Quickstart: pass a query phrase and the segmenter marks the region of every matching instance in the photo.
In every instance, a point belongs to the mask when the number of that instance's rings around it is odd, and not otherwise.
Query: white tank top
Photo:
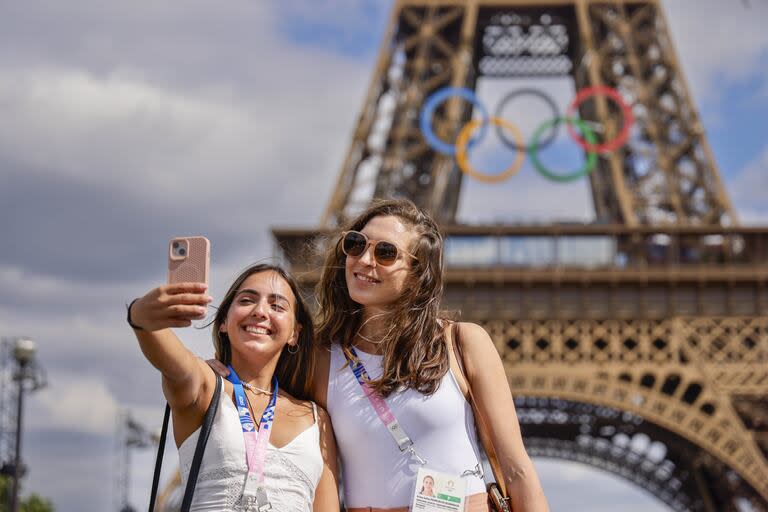
[[[421,465],[410,454],[401,452],[392,437],[371,406],[349,366],[339,345],[334,344],[331,349],[331,360],[327,396],[328,412],[332,420],[342,464],[345,505],[350,508],[359,507],[391,508],[409,506],[413,495],[417,472]],[[385,399],[392,412],[413,442],[418,453],[427,460],[427,468],[459,476],[466,471],[473,471],[480,462],[476,431],[471,407],[464,397],[453,374],[450,370],[443,378],[437,391],[430,397],[411,389],[393,393]],[[382,375],[382,356],[356,351],[372,380]],[[485,486],[481,476],[472,475],[462,477],[467,483],[467,495],[485,492]]]
[[[237,503],[243,492],[247,470],[244,440],[238,413],[230,396],[222,389],[220,401],[203,457],[191,507],[192,511],[249,512],[256,510],[255,506],[246,511]],[[265,469],[265,483],[273,510],[292,512],[311,512],[316,489],[323,471],[323,461],[319,445],[319,431],[315,406],[313,402],[315,423],[302,432],[283,448],[268,445]],[[184,441],[178,450],[182,480],[181,490],[185,489],[200,429],[198,429]]]

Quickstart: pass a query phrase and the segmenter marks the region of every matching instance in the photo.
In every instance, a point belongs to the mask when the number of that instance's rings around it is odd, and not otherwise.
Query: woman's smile
[[[357,281],[368,284],[376,284],[381,283],[381,281],[370,276],[366,275],[356,272],[354,272],[354,276]]]
[[[247,333],[257,335],[270,335],[274,332],[271,329],[265,326],[257,325],[246,325],[241,328]]]

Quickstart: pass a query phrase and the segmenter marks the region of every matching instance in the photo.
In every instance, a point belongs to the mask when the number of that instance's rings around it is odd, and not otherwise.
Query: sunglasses
[[[400,251],[417,261],[416,257],[406,251],[400,249],[393,243],[381,240],[371,240],[363,233],[356,231],[346,231],[342,233],[341,242],[341,247],[344,254],[348,256],[357,257],[362,256],[367,249],[369,245],[373,244],[374,248],[373,254],[376,262],[383,266],[391,266],[397,259]]]

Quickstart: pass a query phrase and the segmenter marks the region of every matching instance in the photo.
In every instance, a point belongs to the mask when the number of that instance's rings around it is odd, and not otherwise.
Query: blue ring
[[[420,128],[425,139],[429,146],[441,153],[446,155],[455,156],[456,152],[456,148],[454,144],[449,144],[438,138],[432,130],[431,124],[431,120],[438,105],[447,99],[452,96],[457,96],[471,103],[478,108],[484,119],[484,121],[475,139],[471,139],[468,144],[468,148],[470,148],[483,138],[488,128],[489,115],[472,90],[461,87],[445,87],[438,90],[429,96],[422,109],[420,117]]]

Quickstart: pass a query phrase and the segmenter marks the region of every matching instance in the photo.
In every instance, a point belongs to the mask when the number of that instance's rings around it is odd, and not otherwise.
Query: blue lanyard
[[[255,431],[255,426],[249,411],[247,399],[241,382],[234,369],[229,364],[228,368],[230,373],[227,378],[233,385],[237,403],[237,407],[243,432],[251,432]],[[259,429],[270,430],[273,422],[276,405],[278,390],[278,381],[275,375],[272,380],[273,388],[273,392],[270,400],[263,414],[259,425]]]
[[[278,378],[273,377],[273,391],[269,402],[262,415],[257,433],[248,407],[248,403],[243,386],[234,369],[230,364],[228,380],[233,384],[238,413],[245,442],[246,460],[248,468],[248,473],[242,499],[246,504],[256,503],[259,511],[272,509],[263,485],[264,479],[264,471],[267,449],[276,406],[278,391]]]

